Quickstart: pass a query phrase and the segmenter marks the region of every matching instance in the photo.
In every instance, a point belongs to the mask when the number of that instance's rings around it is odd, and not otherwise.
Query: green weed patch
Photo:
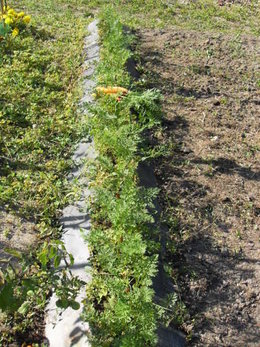
[[[153,227],[149,226],[154,221],[147,209],[153,209],[153,201],[156,195],[156,190],[140,187],[138,182],[137,169],[139,162],[144,159],[144,151],[143,134],[145,129],[155,127],[160,123],[160,94],[155,90],[143,91],[136,90],[126,69],[126,63],[132,54],[129,48],[131,37],[124,36],[122,24],[116,18],[110,9],[103,12],[100,23],[100,32],[102,40],[101,59],[97,72],[98,83],[103,87],[118,86],[130,89],[126,96],[111,95],[102,95],[97,99],[96,106],[90,106],[89,128],[99,155],[93,164],[89,166],[89,174],[92,179],[91,186],[93,190],[93,196],[90,203],[92,226],[88,239],[93,269],[93,278],[87,290],[87,299],[83,317],[89,322],[92,329],[92,346],[152,346],[156,344],[156,311],[153,302],[152,278],[155,276],[157,263],[156,244],[152,241]]]
[[[20,338],[34,337],[34,331],[38,330],[37,321],[43,312],[50,291],[55,285],[59,298],[58,305],[63,308],[69,306],[79,307],[74,299],[79,283],[65,271],[58,277],[60,260],[65,256],[68,262],[73,262],[66,253],[61,242],[54,240],[60,236],[60,228],[57,222],[61,207],[69,201],[69,192],[66,177],[72,163],[70,159],[77,141],[85,135],[84,119],[78,111],[78,104],[81,96],[79,80],[82,71],[84,39],[87,34],[86,27],[89,21],[87,14],[87,5],[85,1],[48,1],[23,0],[18,2],[8,0],[8,4],[19,13],[23,12],[31,15],[31,22],[24,28],[20,27],[19,35],[13,35],[9,38],[2,37],[0,42],[0,206],[6,213],[25,221],[29,220],[37,237],[38,245],[24,254],[15,250],[8,250],[9,254],[18,259],[19,267],[10,265],[0,272],[0,308],[4,313],[0,323],[0,345],[7,345]],[[1,321],[5,320],[6,329]],[[13,232],[19,233],[19,228]]]
[[[74,144],[81,137],[80,124],[82,120],[77,111],[77,100],[79,100],[78,79],[82,70],[81,66],[83,58],[82,54],[87,21],[84,15],[80,15],[80,5],[76,5],[76,1],[72,1],[69,8],[63,0],[58,2],[48,1],[37,4],[33,1],[23,1],[19,3],[20,9],[32,14],[31,28],[23,32],[7,45],[4,41],[0,43],[0,143],[0,204],[17,211],[23,216],[35,220],[42,231],[50,226],[57,210],[65,200],[63,194],[65,187],[64,174],[69,170],[71,152]],[[82,3],[81,10],[85,10]]]
[[[242,33],[247,33],[259,35],[259,28],[260,10],[258,0],[251,1],[246,4],[234,4],[230,6],[219,6],[218,1],[214,0],[180,1],[146,0],[121,1],[120,0],[91,0],[88,5],[94,7],[102,7],[108,4],[113,5],[113,9],[125,24],[138,28],[162,28],[173,27],[205,31],[210,30],[225,32],[232,32],[236,31]]]

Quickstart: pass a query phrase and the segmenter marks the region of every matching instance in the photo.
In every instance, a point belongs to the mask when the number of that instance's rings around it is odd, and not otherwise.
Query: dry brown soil
[[[33,246],[37,242],[37,238],[36,229],[34,224],[16,215],[9,213],[4,210],[0,208],[0,269],[5,267],[13,257],[5,251],[7,248],[22,252]]]
[[[259,249],[260,225],[260,135],[259,53],[260,41],[254,37],[230,36],[218,33],[205,33],[181,30],[145,30],[140,33],[140,53],[143,61],[144,77],[150,87],[155,87],[161,90],[164,96],[164,112],[163,131],[153,138],[160,143],[168,143],[171,153],[156,162],[156,174],[161,191],[160,200],[169,225],[169,243],[175,247],[175,253],[170,246],[165,255],[165,261],[171,268],[170,273],[177,282],[179,291],[189,313],[181,327],[190,339],[188,346],[237,347],[255,347],[260,345],[260,292],[260,253]]]
[[[6,211],[0,208],[0,270],[6,269],[7,265],[12,264],[15,268],[17,264],[17,258],[13,257],[6,249],[10,249],[14,251],[23,252],[30,250],[37,244],[37,232],[35,224],[15,214]],[[43,335],[44,330],[43,317],[43,312],[37,312],[35,316],[35,329],[33,330],[27,331],[23,334],[16,335],[17,343],[9,344],[7,346],[14,347],[21,346],[23,342],[27,340],[28,342],[40,340]],[[0,313],[0,334],[9,329],[11,329],[11,325],[6,327],[3,323],[4,317]]]

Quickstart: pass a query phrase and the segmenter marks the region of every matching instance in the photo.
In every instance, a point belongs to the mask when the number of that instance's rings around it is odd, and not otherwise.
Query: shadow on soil
[[[218,323],[223,324],[222,318],[227,325],[237,331],[238,337],[241,331],[247,330],[247,335],[248,343],[257,343],[259,340],[259,335],[255,330],[248,327],[248,322],[241,320],[241,316],[239,304],[236,305],[235,300],[241,293],[241,287],[236,285],[238,277],[240,282],[250,284],[251,279],[254,277],[254,272],[250,268],[242,270],[239,264],[241,260],[249,265],[254,264],[255,260],[244,257],[242,250],[237,254],[233,254],[227,249],[220,249],[211,238],[204,235],[198,231],[198,235],[191,238],[178,246],[175,254],[165,259],[166,263],[174,264],[174,268],[178,270],[178,276],[180,280],[181,293],[189,310],[189,315],[195,319],[196,332],[201,330],[203,324],[203,330],[212,331],[213,335],[217,334],[216,327]],[[205,319],[205,312],[221,310],[223,316],[219,322],[217,315],[215,321]],[[200,340],[200,336],[195,334],[192,339],[194,346]],[[250,324],[256,326],[257,322],[251,319]],[[235,285],[230,285],[230,279],[233,279]],[[223,346],[221,339],[219,339],[219,346]]]
[[[251,317],[246,320],[242,318],[242,312],[243,307],[237,299],[241,294],[241,288],[239,283],[244,283],[248,288],[256,273],[252,268],[253,264],[258,263],[255,259],[251,259],[244,256],[242,248],[235,254],[227,248],[222,248],[217,245],[215,240],[203,232],[215,223],[220,231],[229,235],[232,225],[212,215],[215,207],[215,201],[207,199],[206,204],[202,199],[207,196],[211,189],[210,186],[203,185],[187,175],[187,171],[182,170],[182,165],[186,157],[192,165],[201,164],[212,165],[211,177],[218,175],[239,175],[242,179],[260,182],[260,172],[241,166],[234,161],[222,157],[209,161],[202,158],[193,156],[192,151],[182,151],[177,148],[174,157],[169,160],[172,165],[163,164],[164,177],[171,177],[170,188],[168,192],[172,198],[171,203],[172,208],[178,208],[180,203],[177,198],[184,199],[187,210],[192,206],[196,205],[195,212],[199,219],[203,219],[203,226],[190,224],[182,220],[178,227],[177,233],[181,230],[191,230],[192,236],[176,245],[176,253],[166,252],[163,260],[166,265],[172,264],[173,269],[177,270],[177,283],[180,278],[180,292],[191,317],[195,318],[195,332],[211,331],[216,341],[218,340],[219,346],[226,346],[221,337],[222,331],[218,333],[215,327],[219,324],[226,325],[238,334],[237,342],[242,331],[246,331],[248,345],[256,345],[259,341],[259,334],[256,330],[257,322]],[[167,132],[181,144],[185,142],[185,137],[189,131],[189,123],[180,115],[176,114],[172,121],[166,120],[163,125],[167,126]],[[213,312],[217,310],[221,312],[222,317],[220,322],[205,319],[208,311]],[[192,335],[191,345],[196,347],[200,340],[199,332]],[[157,177],[160,186],[164,183]],[[241,268],[241,262],[248,265]],[[232,203],[228,199],[224,203]],[[211,346],[211,340],[206,346]],[[172,236],[167,234],[166,239]],[[216,320],[220,318],[218,313]],[[244,306],[249,304],[245,301]]]
[[[254,318],[249,316],[247,311],[243,311],[246,306],[250,306],[258,298],[254,297],[240,301],[242,284],[249,289],[252,281],[256,281],[255,270],[253,266],[257,261],[246,256],[241,248],[235,252],[218,244],[211,233],[206,231],[215,223],[220,231],[228,235],[232,226],[229,223],[213,216],[216,200],[210,199],[211,183],[207,186],[196,180],[196,175],[183,170],[183,164],[186,160],[194,167],[198,165],[212,165],[211,176],[239,176],[244,180],[259,182],[260,178],[260,172],[249,167],[245,167],[223,156],[210,160],[195,156],[192,149],[185,148],[191,125],[188,118],[182,116],[177,107],[168,109],[166,105],[166,111],[170,117],[165,117],[163,124],[165,138],[173,142],[175,146],[174,154],[169,158],[163,158],[154,163],[157,172],[159,167],[159,173],[156,177],[159,188],[163,188],[159,198],[162,211],[166,206],[166,195],[172,209],[178,209],[182,204],[182,217],[175,226],[175,230],[163,229],[165,239],[160,259],[159,274],[155,282],[155,293],[160,296],[173,290],[163,270],[163,264],[170,265],[175,279],[178,283],[181,295],[188,309],[191,319],[195,319],[195,323],[189,323],[195,327],[190,345],[199,346],[201,332],[208,332],[214,337],[205,345],[210,346],[227,346],[225,339],[230,330],[234,335],[233,339],[237,346],[242,346],[243,341],[247,341],[248,345],[256,345],[259,341],[259,333],[256,329],[257,323]],[[149,44],[149,48],[142,53],[142,65],[146,67],[145,76],[147,80],[148,88],[156,88],[162,91],[166,98],[172,96],[191,97],[196,101],[222,95],[208,87],[200,90],[186,88],[173,82],[172,71],[167,70],[167,65],[161,52],[151,49]],[[169,239],[177,239],[174,252],[165,249],[165,243]],[[192,223],[189,219],[189,212],[193,212],[198,222]],[[215,318],[207,319],[207,312],[216,312]],[[189,230],[189,237],[183,238],[180,233]],[[158,66],[165,68],[164,74],[167,78],[163,77]],[[161,346],[176,346],[169,343]],[[232,201],[228,200],[222,202],[228,204]],[[146,180],[150,180],[146,172]],[[152,186],[157,184],[152,182]]]
[[[178,209],[180,203],[178,199],[184,199],[187,210],[192,206],[197,206],[193,210],[199,221],[203,219],[202,226],[191,224],[183,218],[177,228],[177,234],[182,230],[190,230],[192,235],[185,241],[177,242],[175,254],[166,250],[162,261],[167,265],[172,264],[177,281],[180,279],[180,292],[191,317],[195,318],[196,332],[208,330],[215,336],[215,342],[218,338],[217,322],[205,319],[207,312],[219,310],[222,316],[220,324],[225,325],[237,332],[238,340],[242,330],[246,332],[248,345],[257,344],[259,340],[259,335],[256,331],[257,323],[253,318],[242,319],[241,309],[250,303],[245,302],[241,304],[237,299],[241,294],[241,288],[240,283],[244,284],[249,288],[252,280],[255,276],[255,270],[251,267],[259,261],[245,257],[241,248],[235,254],[227,248],[218,246],[215,240],[204,232],[215,223],[220,231],[228,235],[231,229],[232,225],[212,215],[216,201],[204,200],[211,188],[201,184],[191,177],[187,177],[187,173],[183,171],[180,164],[184,161],[187,153],[177,151],[175,157],[170,160],[171,166],[163,165],[164,177],[171,177],[170,190],[166,193],[171,195],[171,207]],[[260,173],[239,165],[234,161],[224,158],[219,158],[210,162],[200,158],[195,157],[191,160],[189,151],[189,161],[193,164],[211,164],[213,168],[212,176],[219,174],[228,175],[238,175],[244,179],[249,180],[259,181]],[[176,138],[181,142],[185,140],[185,132],[189,130],[189,124],[178,115],[172,122],[166,122],[172,137],[177,131]],[[200,341],[200,335],[194,334],[191,341],[194,346]],[[221,340],[222,330],[219,334],[219,346],[226,346],[224,340]],[[165,239],[173,238],[166,230]],[[158,177],[159,187],[164,183]],[[224,203],[232,203],[228,199]],[[218,313],[216,320],[220,318]],[[162,206],[166,203],[162,201]],[[244,265],[242,270],[241,263]],[[208,346],[211,346],[210,340]]]

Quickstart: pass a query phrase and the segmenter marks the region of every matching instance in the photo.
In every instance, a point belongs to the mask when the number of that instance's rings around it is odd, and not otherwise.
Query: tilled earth
[[[172,278],[177,279],[179,291],[189,313],[182,325],[190,340],[189,346],[236,347],[260,346],[260,308],[259,304],[260,268],[259,234],[260,226],[260,132],[259,53],[260,41],[254,37],[236,35],[230,36],[218,33],[206,33],[184,30],[145,30],[140,33],[140,53],[143,61],[144,75],[149,86],[160,89],[164,96],[164,111],[163,132],[153,136],[156,141],[167,144],[171,154],[156,162],[156,172],[159,185],[161,189],[160,199],[169,227],[169,247],[165,257],[165,262],[170,265]]]

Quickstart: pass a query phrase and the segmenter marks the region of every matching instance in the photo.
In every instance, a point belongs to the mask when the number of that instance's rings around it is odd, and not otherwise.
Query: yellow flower
[[[31,20],[31,16],[27,15],[23,18],[23,20],[25,24],[29,24]]]
[[[10,7],[8,6],[6,7],[5,5],[3,9],[4,11],[4,12],[10,9]]]
[[[20,29],[16,28],[12,31],[12,35],[14,38],[19,35],[19,30]]]
[[[8,16],[5,20],[5,24],[10,25],[13,23],[13,19],[9,17]]]
[[[17,17],[18,15],[18,18],[21,18],[25,16],[25,14],[22,10],[22,12],[18,13]]]
[[[9,9],[7,13],[8,15],[9,16],[15,16],[16,12],[15,13],[14,9],[10,9],[10,11]]]

